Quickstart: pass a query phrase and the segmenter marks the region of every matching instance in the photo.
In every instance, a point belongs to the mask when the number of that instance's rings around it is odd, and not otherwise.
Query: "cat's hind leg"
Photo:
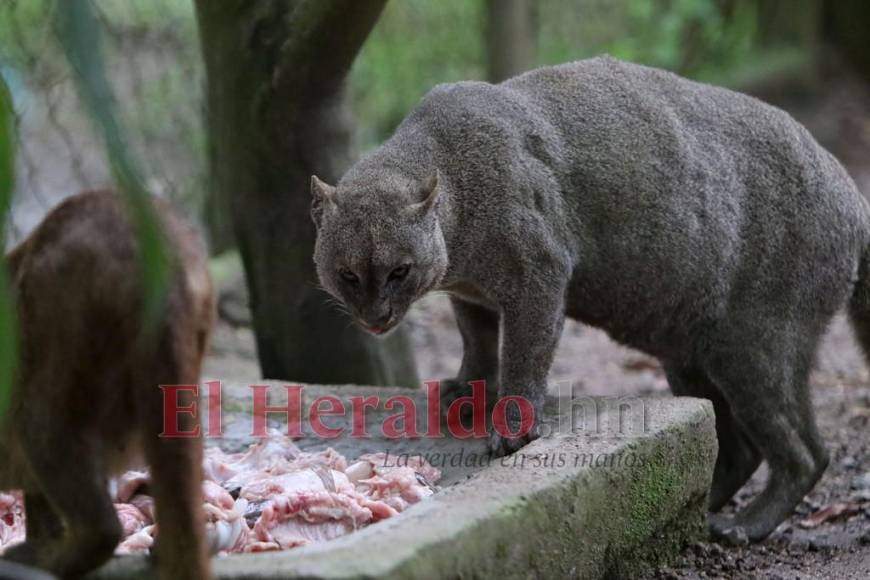
[[[695,365],[677,365],[665,362],[664,368],[673,395],[698,397],[711,400],[714,406],[718,446],[718,452],[709,499],[709,509],[714,512],[719,511],[747,481],[758,467],[761,461],[761,454],[735,419],[728,402],[702,369]]]
[[[764,490],[732,518],[721,516],[711,516],[711,533],[725,538],[745,536],[755,542],[766,537],[791,514],[794,508],[814,486],[827,466],[828,456],[815,425],[814,415],[808,391],[808,375],[819,333],[818,329],[805,326],[796,328],[775,319],[754,321],[753,328],[744,328],[718,343],[707,358],[705,369],[728,403],[735,421],[768,463],[769,477]]]

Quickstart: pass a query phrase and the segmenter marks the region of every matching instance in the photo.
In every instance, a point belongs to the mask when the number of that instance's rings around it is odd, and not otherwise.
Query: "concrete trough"
[[[388,451],[400,462],[403,453],[427,455],[443,472],[440,492],[396,517],[329,542],[280,552],[228,556],[212,559],[216,578],[276,579],[281,578],[458,578],[515,577],[616,578],[637,577],[669,562],[684,544],[703,538],[705,506],[717,449],[712,407],[708,401],[688,398],[595,399],[548,401],[547,420],[551,433],[506,459],[489,459],[485,439],[385,439],[380,427],[388,413],[380,407],[366,414],[370,439],[343,437],[327,441],[309,436],[298,442],[305,450],[330,446],[352,458],[366,452]],[[224,389],[225,429],[220,445],[234,449],[249,443],[251,425],[247,389]],[[353,396],[411,396],[418,404],[418,422],[425,426],[425,397],[421,391],[348,386],[312,386],[304,388],[304,410],[317,396],[334,395],[349,405]],[[145,557],[117,557],[94,576],[106,579],[152,578]],[[350,428],[350,412],[346,416],[323,419],[329,426]],[[270,405],[280,405],[281,398],[270,396]],[[272,392],[283,392],[275,382]]]

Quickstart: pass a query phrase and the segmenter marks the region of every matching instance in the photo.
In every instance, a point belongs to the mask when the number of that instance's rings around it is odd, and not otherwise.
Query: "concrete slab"
[[[372,408],[367,417],[371,439],[342,438],[326,441],[310,438],[299,441],[304,448],[331,446],[351,457],[370,451],[389,451],[399,462],[403,453],[426,454],[445,474],[442,491],[399,516],[330,542],[282,552],[229,556],[212,560],[217,578],[354,578],[567,577],[571,578],[634,577],[669,561],[683,544],[700,538],[704,532],[704,511],[716,453],[714,417],[710,402],[686,398],[653,398],[645,399],[566,399],[549,401],[546,421],[552,432],[509,458],[491,460],[486,454],[484,439],[387,439],[379,427],[389,412]],[[335,395],[349,404],[352,396],[411,396],[418,404],[419,425],[425,425],[424,394],[403,389],[310,386],[304,390],[304,408],[320,395]],[[225,418],[225,446],[246,445],[251,428],[242,397],[228,400],[234,411]],[[145,558],[116,558],[98,573],[99,578],[150,578]],[[350,413],[345,417],[329,417],[328,426],[350,428]]]

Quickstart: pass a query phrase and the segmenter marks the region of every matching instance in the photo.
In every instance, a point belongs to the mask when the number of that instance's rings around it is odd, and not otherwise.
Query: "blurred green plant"
[[[55,6],[57,35],[72,68],[81,99],[104,141],[114,180],[128,207],[139,238],[141,278],[144,298],[145,320],[149,325],[155,321],[162,305],[169,272],[170,257],[161,226],[135,160],[129,153],[121,127],[116,116],[114,99],[107,79],[101,44],[101,25],[89,0],[58,0]]]
[[[17,361],[17,353],[16,310],[4,260],[0,262],[0,419],[8,409]],[[6,223],[14,187],[15,145],[14,114],[11,95],[4,79],[0,75],[0,251],[5,251]]]
[[[734,78],[733,70],[757,59],[755,2],[734,2],[734,9],[725,14],[720,8],[720,0],[538,0],[538,64],[556,64],[607,53],[622,59],[672,70],[691,77],[713,82]],[[353,68],[350,83],[353,108],[357,125],[357,144],[361,150],[370,147],[387,138],[415,103],[435,84],[466,79],[482,79],[485,74],[482,0],[403,0],[389,3]]]
[[[356,61],[350,75],[351,94],[354,118],[357,123],[357,146],[367,148],[387,137],[415,104],[434,84],[469,79],[481,79],[485,74],[482,32],[483,0],[403,0],[389,2]]]
[[[91,11],[104,33],[105,69],[117,97],[116,113],[127,122],[128,147],[138,154],[140,174],[152,190],[168,193],[189,213],[199,213],[206,193],[207,144],[202,122],[202,65],[192,0],[90,0]],[[799,57],[800,46],[773,56],[759,41],[757,0],[538,0],[539,41],[538,64],[555,64],[606,53],[628,60],[669,69],[700,80],[734,86]],[[354,119],[356,149],[363,151],[384,140],[425,93],[437,83],[485,77],[483,38],[483,0],[394,0],[389,3],[355,63],[349,79],[350,103]],[[0,0],[0,65],[11,68],[18,78],[23,78],[34,108],[42,108],[68,79],[65,55],[52,39],[45,15],[57,0]],[[78,111],[60,107],[60,124],[76,136]]]
[[[191,0],[90,0],[92,11],[100,26],[106,75],[114,91],[116,116],[125,120],[128,150],[137,156],[140,173],[150,190],[169,197],[189,215],[201,212],[204,197],[207,146],[202,117],[202,64],[199,51],[198,33]],[[90,129],[79,108],[66,96],[72,94],[68,62],[46,15],[51,14],[56,0],[0,0],[0,68],[13,76],[7,78],[20,113],[35,112],[21,130],[24,135],[38,134],[37,141],[53,137],[72,144],[71,149],[53,152],[60,164],[77,165],[88,155],[75,148],[90,143]],[[47,122],[41,117],[52,107],[51,117]],[[39,181],[44,173],[38,170],[34,174]],[[31,149],[41,147],[29,141]],[[31,184],[27,184],[40,189],[41,183]]]

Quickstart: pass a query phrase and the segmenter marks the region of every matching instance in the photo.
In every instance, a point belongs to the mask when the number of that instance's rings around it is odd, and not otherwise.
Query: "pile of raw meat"
[[[204,464],[203,502],[206,515],[208,538],[213,553],[250,552],[286,549],[329,540],[395,515],[433,493],[440,472],[420,458],[401,456],[397,462],[383,454],[364,455],[349,465],[343,456],[331,449],[316,453],[301,452],[288,438],[275,434],[241,453],[227,454],[216,448],[206,449]],[[116,554],[145,553],[153,545],[157,531],[154,521],[154,502],[148,491],[149,476],[146,472],[130,471],[111,483],[111,492],[125,534]],[[0,494],[0,552],[10,545],[23,540],[26,533],[21,493]]]

